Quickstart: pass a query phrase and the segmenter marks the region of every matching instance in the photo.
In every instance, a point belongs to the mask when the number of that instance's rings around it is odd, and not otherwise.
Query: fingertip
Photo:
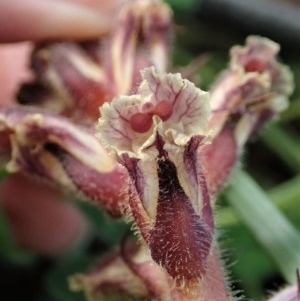
[[[55,39],[89,39],[99,37],[109,32],[113,24],[115,10],[111,9],[115,6],[111,5],[96,6],[90,3],[86,5],[79,3],[79,0],[71,1],[65,1],[59,0],[55,1],[43,0],[44,1],[36,0],[25,1],[19,0],[12,1],[0,1],[0,42],[12,42],[28,40]],[[118,5],[118,1],[112,1],[113,5]]]

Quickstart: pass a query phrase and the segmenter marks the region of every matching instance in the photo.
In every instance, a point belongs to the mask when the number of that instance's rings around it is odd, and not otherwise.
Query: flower
[[[229,68],[222,74],[211,89],[211,96],[210,100],[211,108],[214,113],[211,117],[209,122],[211,127],[217,133],[224,127],[224,123],[231,119],[230,115],[235,117],[235,136],[239,149],[242,149],[247,139],[269,119],[286,108],[288,101],[288,96],[293,92],[293,80],[290,70],[285,66],[278,62],[276,56],[279,50],[279,45],[269,39],[253,36],[247,38],[246,47],[236,46],[231,49],[231,59]]]
[[[129,189],[129,208],[125,208],[125,212],[129,212],[149,247],[153,259],[168,271],[173,278],[186,281],[198,281],[205,269],[205,261],[209,253],[212,237],[213,220],[211,211],[210,198],[197,156],[198,149],[206,142],[204,132],[208,119],[209,112],[208,94],[195,87],[192,83],[181,78],[180,74],[159,74],[152,68],[142,70],[143,79],[135,95],[117,97],[110,103],[105,104],[101,109],[101,117],[97,128],[99,141],[104,145],[110,145],[112,150],[117,153],[118,161],[127,168],[132,182]]]

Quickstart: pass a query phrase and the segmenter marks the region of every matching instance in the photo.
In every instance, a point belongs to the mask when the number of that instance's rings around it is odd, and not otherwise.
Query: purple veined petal
[[[194,135],[204,134],[206,128],[208,117],[210,112],[207,93],[197,88],[190,82],[181,78],[180,74],[161,74],[156,72],[154,68],[147,68],[142,71],[143,80],[138,90],[137,94],[129,96],[121,96],[116,98],[109,104],[104,104],[101,110],[101,117],[97,128],[98,132],[98,136],[103,145],[110,147],[118,153],[131,153],[138,157],[147,152],[151,153],[151,146],[155,139],[156,131],[162,136],[166,143],[173,145],[184,145]]]
[[[142,70],[143,80],[138,91],[144,99],[149,98],[153,107],[153,114],[158,116],[162,121],[158,126],[158,131],[160,135],[165,138],[166,142],[177,145],[185,145],[190,138],[194,135],[201,135],[205,134],[208,117],[210,113],[209,98],[208,93],[196,88],[194,84],[187,80],[182,78],[180,74],[159,74],[152,68]],[[143,110],[147,112],[147,107]]]

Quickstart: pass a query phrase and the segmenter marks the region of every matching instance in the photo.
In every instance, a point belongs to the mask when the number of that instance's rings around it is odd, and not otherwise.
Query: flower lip
[[[116,98],[110,103],[104,104],[101,109],[101,117],[98,126],[98,137],[103,144],[119,154],[124,153],[128,153],[132,156],[140,157],[150,153],[150,149],[154,142],[156,133],[160,134],[167,145],[178,146],[184,146],[192,136],[205,134],[210,108],[208,100],[208,93],[200,90],[187,80],[182,78],[180,74],[170,74],[158,73],[153,67],[144,69],[141,73],[143,80],[138,89],[137,94],[128,96],[120,96]]]

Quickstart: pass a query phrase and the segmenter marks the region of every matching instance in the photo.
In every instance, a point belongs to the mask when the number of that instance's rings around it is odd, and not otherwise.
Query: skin
[[[72,39],[82,39],[95,38],[104,34],[110,29],[112,24],[114,13],[122,1],[118,0],[107,1],[103,0],[42,0],[29,0],[25,1],[19,0],[2,0],[0,3],[0,42],[16,42],[30,40],[53,39],[65,38]]]
[[[26,66],[31,47],[31,41],[58,39],[88,39],[101,37],[109,31],[113,23],[115,13],[120,5],[122,0],[33,0],[0,0],[0,44],[0,80],[1,84],[0,95],[0,106],[16,106],[14,95],[20,83],[30,76]],[[8,220],[12,234],[19,245],[36,251],[41,254],[49,256],[56,256],[67,251],[79,241],[87,230],[87,222],[77,209],[67,202],[63,200],[61,195],[56,189],[48,187],[44,184],[35,182],[21,175],[14,175],[8,177],[0,183],[0,201]],[[23,43],[9,44],[13,42],[21,42]]]

